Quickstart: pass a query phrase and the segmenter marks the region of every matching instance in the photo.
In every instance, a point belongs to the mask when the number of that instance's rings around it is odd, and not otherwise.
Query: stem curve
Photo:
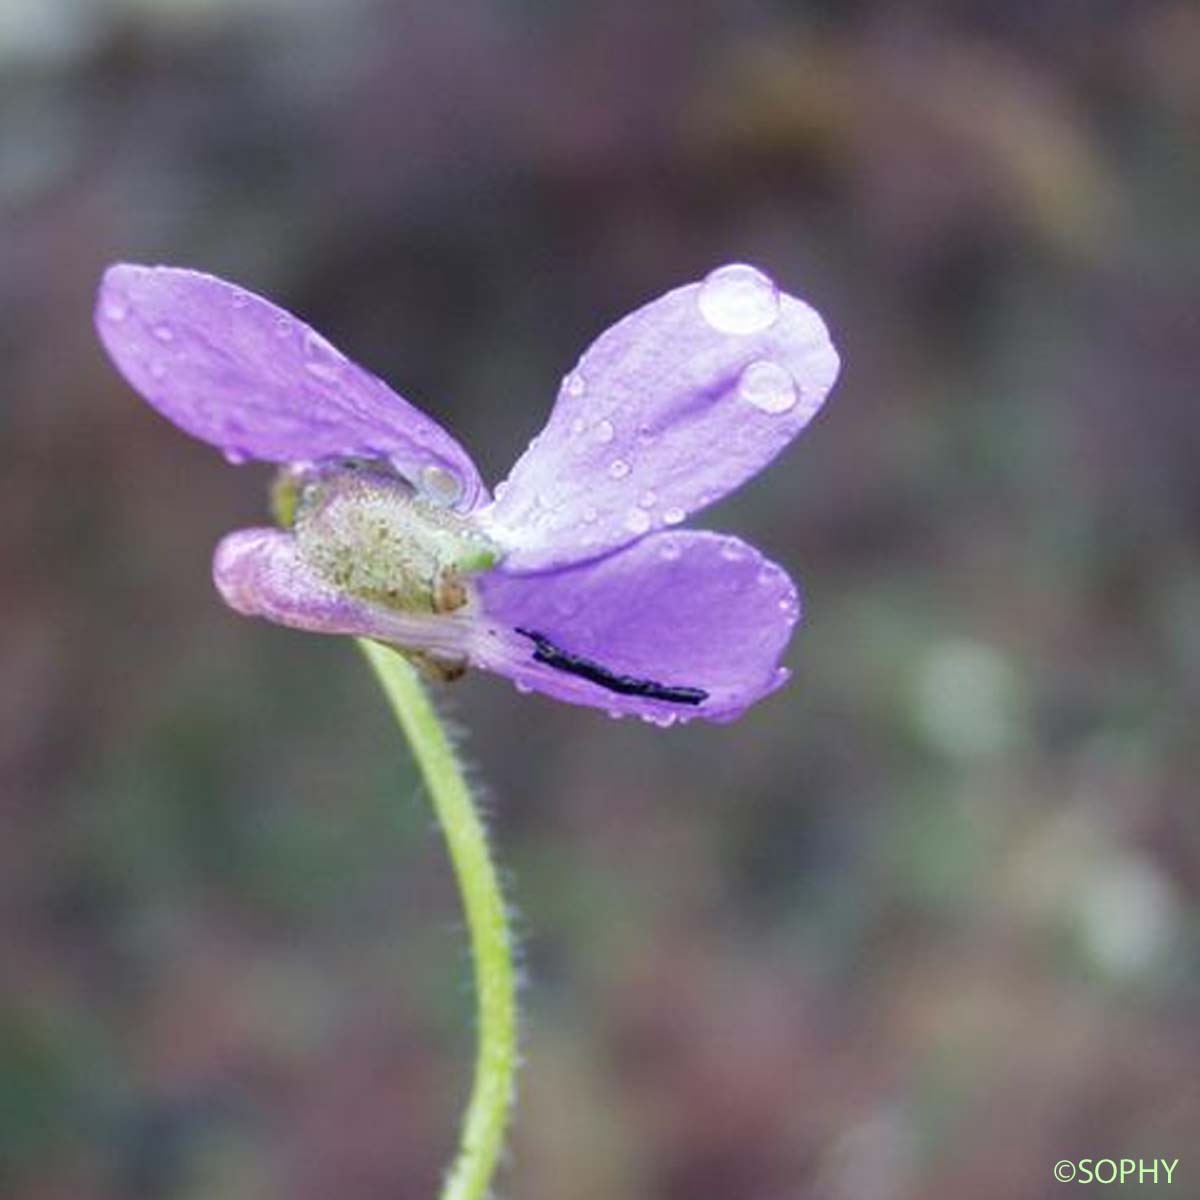
[[[361,638],[359,643],[383,689],[417,761],[444,836],[464,906],[474,965],[478,1029],[474,1084],[462,1125],[458,1152],[443,1186],[440,1200],[485,1200],[501,1152],[514,1097],[517,1048],[516,975],[506,907],[484,826],[452,746],[427,693],[411,664],[393,649]]]

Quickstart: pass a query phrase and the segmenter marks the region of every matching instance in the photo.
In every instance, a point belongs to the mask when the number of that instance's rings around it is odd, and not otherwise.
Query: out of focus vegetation
[[[528,1060],[507,1194],[525,1200],[768,1200],[1050,1196],[1057,1158],[1178,1156],[1185,1195],[1200,1118],[1200,738],[1200,303],[1200,9],[1186,2],[600,3],[4,0],[0,34],[0,1193],[15,1200],[429,1198],[453,1140],[470,1061],[470,1001],[459,915],[439,843],[373,684],[350,647],[235,618],[210,590],[207,556],[220,533],[263,519],[265,472],[233,468],[150,413],[103,362],[89,323],[99,270],[116,258],[200,266],[276,296],[457,431],[495,482],[545,417],[559,378],[592,335],[639,302],[732,258],[758,262],[825,311],[845,359],[845,375],[824,415],[784,460],[705,519],[754,540],[805,581],[808,618],[790,656],[795,682],[732,728],[658,731],[521,695],[494,678],[466,678],[447,699],[469,734],[525,931]]]

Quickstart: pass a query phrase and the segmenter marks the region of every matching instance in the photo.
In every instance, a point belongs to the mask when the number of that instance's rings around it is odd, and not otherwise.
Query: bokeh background
[[[431,1198],[452,1147],[473,1053],[468,965],[456,893],[405,751],[353,646],[241,620],[218,604],[208,562],[219,534],[262,519],[267,471],[232,467],[152,414],[103,361],[89,322],[97,274],[115,258],[199,266],[275,296],[456,431],[494,483],[542,423],[560,377],[592,336],[637,304],[728,259],[758,262],[825,312],[846,364],[831,404],[790,453],[703,521],[752,539],[804,581],[808,619],[788,656],[795,682],[733,727],[662,731],[520,695],[496,678],[469,677],[445,693],[487,800],[523,933],[526,1069],[503,1195],[530,1200],[884,1200],[1055,1196],[1057,1158],[1179,1157],[1172,1196],[1200,1195],[1200,738],[1200,395],[1200,9],[1191,3],[606,1],[602,3],[3,0],[0,35],[0,1195],[13,1200]]]

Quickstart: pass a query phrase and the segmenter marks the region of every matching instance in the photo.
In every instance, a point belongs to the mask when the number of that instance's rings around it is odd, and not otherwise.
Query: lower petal
[[[253,528],[229,534],[219,544],[214,555],[213,580],[226,603],[238,612],[309,632],[363,636],[454,660],[464,657],[470,623],[468,616],[400,612],[361,600],[336,588],[320,577],[300,556],[293,534],[272,528]]]
[[[553,573],[516,575],[498,569],[477,580],[483,611],[470,648],[470,661],[510,677],[521,690],[536,690],[565,701],[604,709],[616,716],[634,714],[663,725],[698,717],[728,722],[785,682],[789,672],[777,666],[799,616],[797,592],[786,572],[739,539],[704,531],[657,532],[613,555]]]

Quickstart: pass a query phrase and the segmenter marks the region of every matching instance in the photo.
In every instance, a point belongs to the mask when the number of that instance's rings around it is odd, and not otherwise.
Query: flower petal
[[[362,601],[326,582],[301,559],[293,534],[273,528],[253,528],[230,533],[218,544],[213,561],[213,580],[226,603],[238,612],[310,632],[365,636],[449,658],[463,658],[471,624],[465,617],[404,613]]]
[[[735,488],[774,458],[817,412],[837,375],[840,363],[821,317],[803,301],[778,291],[767,277],[749,266],[733,265],[715,270],[704,282],[678,288],[630,315],[599,337],[564,381],[549,422],[515,466],[490,513],[495,535],[507,548],[506,570],[520,572],[539,571],[597,557],[663,526],[671,526]]]
[[[104,272],[95,317],[100,338],[123,375],[156,409],[187,432],[222,449],[233,462],[250,458],[276,462],[304,462],[339,456],[383,457],[417,486],[465,509],[475,505],[484,489],[470,457],[440,425],[394,393],[386,384],[350,361],[306,324],[259,296],[211,276],[184,269],[117,264]]]
[[[800,613],[796,590],[786,572],[739,539],[702,530],[654,533],[615,555],[557,572],[540,575],[517,575],[501,568],[477,579],[485,621],[471,645],[470,660],[512,678],[521,690],[537,690],[562,700],[606,709],[614,715],[634,714],[663,725],[697,716],[716,721],[730,721],[785,681],[788,673],[777,665]]]

